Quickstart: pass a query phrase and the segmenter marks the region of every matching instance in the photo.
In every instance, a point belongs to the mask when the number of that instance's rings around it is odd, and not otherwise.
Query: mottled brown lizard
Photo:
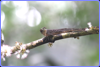
[[[44,36],[57,35],[62,33],[73,32],[79,32],[86,31],[86,28],[82,28],[78,29],[74,28],[67,28],[59,29],[55,29],[49,30],[51,29],[47,29],[44,27],[40,29],[40,31]],[[49,44],[50,48],[52,45],[51,41]],[[94,26],[94,30],[95,28],[99,29],[99,26],[95,27]],[[73,37],[78,39],[80,38],[78,37]],[[92,28],[92,27],[91,26],[91,28]]]
[[[59,29],[55,29],[49,30],[51,29],[47,29],[44,27],[40,29],[40,31],[44,36],[55,35],[63,33],[72,32],[80,32],[85,31],[85,28],[78,29],[72,28],[67,28]]]

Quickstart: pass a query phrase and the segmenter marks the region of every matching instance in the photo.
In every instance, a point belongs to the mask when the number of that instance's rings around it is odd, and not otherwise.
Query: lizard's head
[[[40,29],[40,32],[43,33],[45,31],[46,27],[44,27]]]
[[[46,33],[46,29],[47,31],[46,27],[44,27],[40,29],[40,31],[44,36]]]

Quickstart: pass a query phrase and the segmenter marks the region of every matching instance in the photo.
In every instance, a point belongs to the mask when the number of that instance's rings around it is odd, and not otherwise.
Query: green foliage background
[[[66,4],[62,9],[63,10],[57,10],[56,8],[61,6],[61,4],[55,6],[51,6],[55,3],[52,4],[52,2],[49,7],[48,7],[47,3],[45,6],[46,1],[44,4],[44,5],[36,1],[27,1],[28,6],[29,8],[33,7],[39,11],[41,15],[42,19],[40,24],[33,27],[28,26],[25,22],[28,22],[26,21],[22,21],[15,15],[15,11],[16,11],[18,7],[14,5],[15,4],[11,1],[6,2],[6,4],[2,3],[3,1],[1,3],[1,11],[4,12],[5,16],[5,18],[3,22],[3,28],[2,28],[5,40],[5,44],[7,44],[11,46],[14,46],[15,42],[16,41],[24,43],[28,43],[41,38],[44,37],[40,32],[40,28],[46,27],[47,29],[51,29],[70,28],[84,28],[88,27],[87,23],[90,22],[91,22],[93,26],[98,26],[99,24],[99,2],[93,1],[79,1],[67,2],[69,1],[62,2]],[[47,45],[47,44],[40,46],[30,50],[30,52],[27,58],[22,60],[16,58],[16,55],[12,55],[11,57],[5,59],[7,60],[5,61],[0,60],[3,62],[1,64],[5,66],[97,66],[99,63],[99,36],[98,34],[94,34],[94,35],[81,36],[79,40],[73,38],[69,38],[56,41],[50,49]],[[72,6],[71,6],[68,5],[69,2]],[[67,8],[68,6],[70,7],[68,8]],[[24,23],[21,23],[22,22]]]

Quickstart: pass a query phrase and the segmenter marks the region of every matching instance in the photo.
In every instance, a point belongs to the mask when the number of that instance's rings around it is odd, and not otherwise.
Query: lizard
[[[63,33],[72,32],[80,32],[85,31],[85,28],[78,29],[74,28],[67,28],[59,29],[55,29],[49,30],[51,29],[46,29],[46,27],[44,27],[40,29],[40,31],[44,36],[55,35]]]
[[[55,35],[63,33],[72,32],[80,32],[85,31],[85,28],[75,29],[77,28],[69,28],[57,29],[46,29],[46,27],[44,27],[40,29],[40,32],[45,36]],[[52,43],[50,41],[49,46],[52,46]],[[78,37],[73,37],[78,39],[80,38]]]

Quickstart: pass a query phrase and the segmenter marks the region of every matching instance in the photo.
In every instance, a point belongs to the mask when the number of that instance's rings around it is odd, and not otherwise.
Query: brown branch
[[[90,27],[90,29],[83,31],[75,32],[71,32],[63,33],[56,35],[50,35],[37,40],[30,43],[24,44],[17,42],[16,42],[15,46],[9,48],[11,48],[10,51],[11,49],[11,54],[15,53],[19,50],[21,50],[22,54],[23,53],[27,50],[31,49],[44,44],[47,43],[53,43],[58,40],[66,38],[71,38],[71,37],[75,38],[79,38],[79,36],[82,36],[94,34],[99,34],[99,26],[95,27]],[[3,57],[7,56],[7,52],[8,54],[7,50],[7,48],[4,52],[4,50],[2,51],[1,49],[1,55],[3,55]],[[2,47],[1,46],[1,48],[2,48]]]
[[[99,34],[99,27],[94,27],[93,30],[86,31],[76,32],[72,32],[64,33],[56,35],[53,35],[47,36],[38,40],[34,41],[30,43],[24,44],[25,46],[26,44],[26,49],[31,49],[44,44],[47,43],[52,42],[53,43],[57,40],[63,39],[66,38],[74,37],[75,38],[81,36],[89,35],[94,34]],[[11,51],[13,51],[13,53],[17,50],[19,49],[15,47],[17,46],[12,47],[15,48]],[[20,43],[19,42],[19,44],[20,44]],[[22,43],[22,45],[23,45],[23,44]]]

